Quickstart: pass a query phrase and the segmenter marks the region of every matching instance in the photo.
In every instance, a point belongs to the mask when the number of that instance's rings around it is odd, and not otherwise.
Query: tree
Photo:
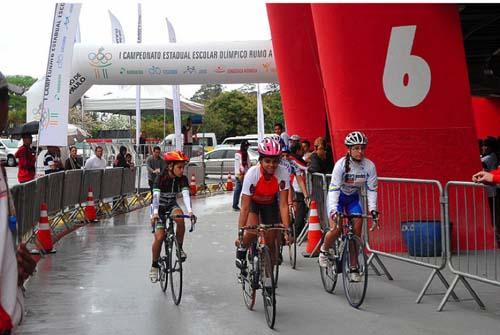
[[[200,103],[204,104],[215,98],[220,95],[223,91],[224,87],[220,84],[204,84],[194,94],[190,99],[191,100]]]
[[[19,95],[11,95],[9,105],[10,112],[9,113],[9,127],[12,127],[26,123],[26,97]],[[38,79],[28,76],[24,76],[16,75],[14,76],[7,76],[8,83],[21,87],[25,91],[29,89]]]

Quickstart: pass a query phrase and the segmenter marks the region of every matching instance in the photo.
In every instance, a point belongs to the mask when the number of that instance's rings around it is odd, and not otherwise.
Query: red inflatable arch
[[[480,138],[484,138],[487,136],[493,136],[497,137],[500,136],[500,98],[472,97],[472,108],[474,113],[477,136]]]

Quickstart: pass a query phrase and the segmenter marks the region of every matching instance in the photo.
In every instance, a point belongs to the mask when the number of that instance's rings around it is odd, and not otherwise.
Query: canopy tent
[[[135,86],[97,85],[95,85],[87,91],[81,100],[84,111],[101,112],[135,116],[136,90]],[[172,89],[170,85],[145,85],[141,87],[141,109],[142,115],[162,115],[165,111],[172,112],[173,108],[172,93]],[[181,112],[185,113],[203,115],[204,113],[204,106],[181,97]]]

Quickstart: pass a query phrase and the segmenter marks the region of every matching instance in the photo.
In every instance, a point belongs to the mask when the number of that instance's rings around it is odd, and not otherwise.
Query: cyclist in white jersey
[[[346,156],[338,160],[333,169],[331,182],[329,188],[327,204],[327,212],[329,215],[329,221],[330,229],[326,234],[324,242],[320,249],[319,262],[321,267],[326,267],[328,263],[328,251],[341,232],[341,227],[337,226],[337,219],[339,214],[343,213],[347,213],[348,215],[361,216],[363,212],[360,194],[361,187],[366,186],[368,201],[368,209],[375,221],[378,217],[377,206],[377,175],[375,166],[373,162],[365,157],[365,152],[368,141],[366,136],[357,130],[347,135],[344,142],[348,149]],[[362,226],[362,220],[360,217],[353,219],[354,227],[354,233],[359,237],[361,236]],[[359,280],[359,274],[352,272],[353,277],[351,280]]]

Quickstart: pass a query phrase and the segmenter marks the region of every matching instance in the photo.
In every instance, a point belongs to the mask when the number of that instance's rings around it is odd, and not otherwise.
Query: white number
[[[429,65],[423,58],[411,54],[416,28],[416,26],[403,26],[392,28],[384,71],[383,78],[383,87],[385,95],[390,102],[399,107],[412,107],[416,106],[422,102],[428,94],[431,83],[431,73]]]

